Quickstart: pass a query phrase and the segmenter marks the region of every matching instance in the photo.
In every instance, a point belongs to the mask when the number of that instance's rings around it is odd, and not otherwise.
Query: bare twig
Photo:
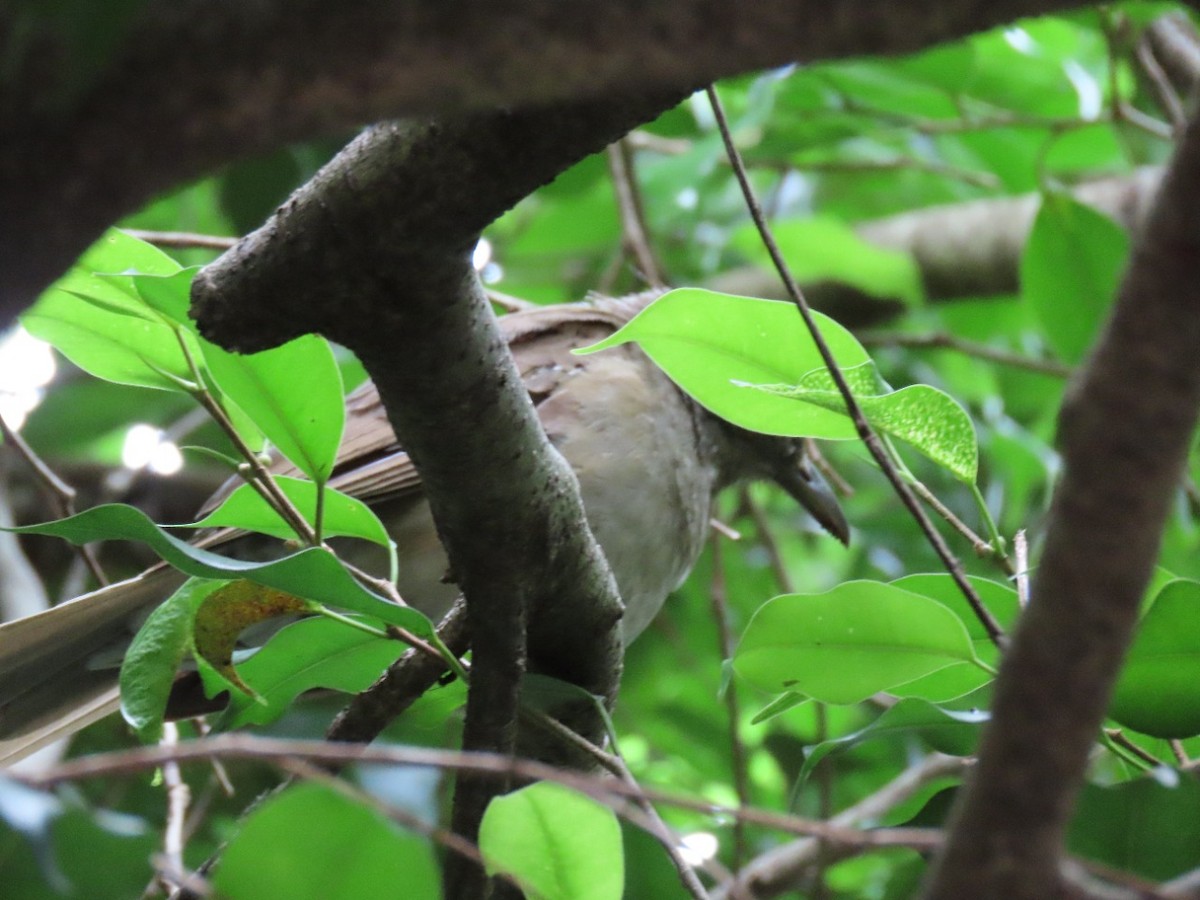
[[[636,178],[633,156],[628,143],[623,139],[610,145],[607,149],[607,159],[619,210],[622,232],[622,242],[635,261],[642,279],[650,286],[659,287],[667,283],[661,266],[651,244],[640,191]]]
[[[1064,379],[1072,374],[1072,367],[1053,360],[1036,359],[942,332],[919,334],[908,334],[892,332],[867,332],[857,335],[860,342],[866,347],[892,346],[923,349],[945,349],[1004,365]]]
[[[1115,743],[1139,759],[1153,767],[1159,767],[1164,765],[1163,761],[1159,759],[1148,751],[1128,738],[1121,729],[1105,729],[1105,734]]]
[[[180,883],[176,876],[181,873],[186,875],[183,853],[185,841],[185,828],[191,797],[190,788],[182,776],[179,764],[174,761],[167,761],[161,768],[163,784],[167,800],[167,815],[163,834],[162,865],[158,867],[155,882],[173,892]],[[180,740],[178,726],[173,722],[164,722],[160,746],[168,748],[176,746]]]
[[[642,786],[635,790],[622,781],[502,754],[455,751],[406,746],[363,746],[322,741],[261,738],[243,734],[225,734],[209,739],[181,743],[173,748],[149,747],[78,757],[41,772],[10,773],[10,777],[32,788],[47,789],[66,783],[100,777],[130,777],[174,759],[180,763],[233,758],[274,762],[299,758],[326,765],[381,764],[435,767],[496,778],[551,781],[573,788],[606,804],[615,798],[648,800],[711,816],[742,819],[747,822],[793,834],[820,837],[833,844],[866,847],[906,846],[927,849],[940,845],[940,835],[934,830],[906,828],[878,829],[867,832],[757,808],[740,809]]]
[[[725,686],[724,694],[734,787],[740,807],[751,806],[747,756],[740,729],[741,713],[736,679],[730,679]],[[713,574],[709,588],[711,612],[717,627],[719,655],[722,661],[731,660],[736,646],[728,607],[722,541],[715,536],[710,542],[713,556]],[[746,857],[747,847],[744,822],[737,820],[733,828],[733,849],[732,866],[735,871],[740,869]]]
[[[75,490],[58,476],[38,455],[17,431],[9,427],[3,416],[0,416],[0,433],[7,444],[13,448],[29,467],[52,499],[60,517],[67,517],[75,514],[74,500],[76,496]],[[93,546],[89,544],[76,545],[76,551],[93,576],[102,587],[108,585],[109,581],[98,560]]]
[[[1029,573],[1028,540],[1025,530],[1021,529],[1014,534],[1015,582],[1019,604],[1022,609],[1028,605],[1029,599]]]
[[[748,488],[744,486],[740,490],[739,505],[748,511],[755,526],[758,541],[766,552],[776,582],[785,593],[794,593],[795,585],[785,564],[771,525],[762,508],[752,497]]]
[[[807,437],[804,441],[805,454],[814,466],[831,485],[837,493],[844,497],[854,496],[854,488],[828,460],[821,451],[816,441]]]
[[[1144,77],[1162,110],[1178,134],[1187,122],[1182,101],[1155,55],[1152,43],[1144,36],[1135,44],[1134,57],[1137,62],[1139,71]]]
[[[1172,739],[1168,742],[1172,753],[1175,757],[1178,764],[1182,767],[1190,765],[1192,761],[1182,743],[1179,739]]]
[[[122,229],[129,235],[143,241],[162,247],[185,249],[209,249],[222,251],[230,248],[236,244],[239,238],[185,232],[136,229]]]
[[[965,774],[971,764],[970,759],[934,753],[926,757],[872,794],[830,819],[828,824],[840,827],[850,827],[876,820],[889,810],[905,801],[927,784],[942,778],[958,778]],[[793,889],[806,871],[821,860],[822,844],[816,837],[806,837],[772,849],[755,859],[739,873],[736,885],[751,890],[757,898],[766,898]],[[827,862],[843,858],[857,851],[844,845]],[[717,900],[734,897],[732,886],[729,894],[719,893]]]
[[[976,533],[920,481],[916,481],[911,486],[912,490],[928,504],[953,528],[969,541],[976,554],[982,558],[993,558],[1008,577],[1014,577],[1016,571],[1011,561],[1001,548],[985,540]]]
[[[802,317],[845,404],[858,434],[956,583],[993,643],[1002,648],[1005,643],[1003,631],[967,579],[961,565],[921,508],[916,498],[902,479],[862,411],[828,346],[816,325],[811,312],[782,255],[764,218],[728,127],[728,123],[715,88],[708,86],[707,94],[748,208],[766,248],[797,309]]]

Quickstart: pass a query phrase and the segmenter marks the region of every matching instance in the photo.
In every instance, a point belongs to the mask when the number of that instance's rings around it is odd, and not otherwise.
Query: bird
[[[549,439],[575,471],[588,522],[612,570],[625,607],[621,628],[626,646],[648,626],[667,598],[687,578],[707,539],[715,496],[724,487],[743,480],[771,480],[781,486],[833,537],[848,544],[850,528],[836,497],[810,462],[799,439],[751,433],[714,416],[689,397],[633,343],[589,355],[572,354],[616,332],[658,295],[649,292],[621,298],[593,297],[583,302],[529,308],[500,317],[498,324]],[[117,709],[115,659],[130,640],[139,623],[183,581],[183,575],[163,565],[31,616],[0,625],[0,764],[12,763],[47,743],[70,734]],[[447,565],[416,468],[395,437],[376,389],[369,381],[346,396],[346,425],[330,486],[370,503],[399,547],[399,595],[435,620],[448,609],[459,592],[446,578]],[[209,544],[249,539],[227,532],[205,538]],[[271,468],[282,475],[296,471],[286,459],[277,459]]]

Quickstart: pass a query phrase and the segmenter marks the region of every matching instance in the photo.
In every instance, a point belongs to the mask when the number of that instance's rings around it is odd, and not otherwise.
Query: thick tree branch
[[[25,306],[111,223],[161,192],[227,162],[296,141],[395,116],[546,104],[600,96],[613,91],[686,88],[732,74],[791,62],[914,50],[1024,16],[1081,5],[1073,0],[919,0],[881,5],[871,0],[762,0],[751,5],[724,0],[616,1],[599,4],[563,4],[554,0],[407,0],[363,0],[349,7],[310,0],[148,0],[103,35],[70,31],[30,3],[0,10],[0,46],[6,47],[5,74],[0,86],[0,328]]]
[[[395,431],[419,470],[457,581],[465,594],[473,659],[463,747],[509,753],[514,749],[520,686],[527,650],[535,667],[612,702],[621,665],[620,602],[611,575],[588,528],[573,473],[545,438],[469,260],[480,229],[530,190],[680,98],[675,94],[505,114],[475,114],[453,122],[379,126],[367,131],[290,200],[274,219],[200,274],[193,285],[194,310],[208,335],[243,350],[278,343],[300,333],[316,330],[356,351],[380,389]],[[452,821],[456,832],[473,840],[486,805],[503,784],[465,774],[460,778]],[[447,866],[448,895],[465,898],[483,895],[482,870],[454,859]],[[602,722],[588,703],[568,714],[571,726],[595,742],[603,739]]]
[[[1170,500],[1177,488],[1200,406],[1200,283],[1194,275],[1200,244],[1200,122],[1193,120],[1181,140],[1124,280],[1112,318],[1061,415],[1060,432],[1065,472],[1052,504],[1044,555],[1035,572],[1032,596],[998,676],[992,721],[986,728],[978,766],[954,818],[948,845],[935,871],[929,897],[1044,898],[1064,895],[1058,864],[1070,812],[1117,673],[1135,625],[1139,603],[1155,562]]]

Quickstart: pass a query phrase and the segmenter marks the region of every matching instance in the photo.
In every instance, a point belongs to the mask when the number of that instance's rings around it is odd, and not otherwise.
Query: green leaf
[[[532,900],[620,900],[624,884],[624,866],[620,829],[614,812],[588,797],[560,784],[540,782],[491,801],[480,826],[479,845],[490,873],[502,872],[514,878]]]
[[[206,597],[228,583],[221,580],[191,578],[163,603],[152,612],[135,636],[120,667],[119,680],[122,715],[144,741],[153,742],[161,737],[164,711],[179,665],[192,643],[192,623],[195,610]]]
[[[1161,590],[1144,616],[1117,683],[1110,707],[1110,715],[1124,726],[1160,738],[1185,738],[1200,734],[1200,583],[1176,579]]]
[[[801,435],[831,439],[855,439],[852,423],[842,414],[783,401],[764,392],[746,391],[744,384],[797,384],[804,375],[824,364],[795,307],[789,303],[741,297],[691,288],[672,291],[663,295],[612,336],[577,353],[591,353],[634,341],[683,389],[709,410],[743,428],[770,434]],[[866,352],[849,332],[826,316],[813,314],[840,367],[849,368],[870,361]]]
[[[179,272],[181,267],[172,257],[153,245],[132,236],[118,229],[111,229],[86,251],[73,268],[90,273],[101,273],[116,274],[133,272],[151,275],[168,276]]]
[[[326,618],[313,617],[288,625],[273,636],[265,646],[237,668],[241,679],[255,690],[257,701],[242,694],[231,694],[230,706],[222,716],[219,727],[233,729],[249,724],[266,724],[277,719],[297,696],[315,687],[355,694],[369,687],[407,648],[402,642],[375,637]]]
[[[994,668],[999,662],[999,652],[952,577],[945,573],[924,573],[903,577],[892,582],[893,586],[934,599],[954,612],[968,632],[977,658]],[[974,663],[958,663],[893,689],[898,696],[916,697],[935,702],[945,702],[969,693],[991,682],[994,677]],[[1003,629],[1010,630],[1017,620],[1020,609],[1016,591],[1004,584],[975,576],[968,576],[968,580],[985,606]]]
[[[898,298],[909,304],[917,304],[924,296],[919,269],[909,254],[879,247],[864,240],[847,223],[831,218],[789,219],[774,226],[775,238],[796,279],[803,283],[834,281],[850,285],[869,295],[882,298]],[[751,260],[764,267],[772,265],[755,227],[747,224],[735,231],[730,242]]]
[[[57,285],[46,292],[20,320],[29,333],[48,342],[78,366],[98,378],[117,383],[179,392],[182,388],[176,379],[191,381],[192,374],[172,328],[158,321],[138,315],[132,305],[127,313],[117,312],[113,306],[103,306]]]
[[[202,342],[205,360],[218,387],[245,412],[280,451],[309,477],[321,484],[327,481],[334,465],[343,430],[345,411],[340,373],[328,344],[318,336],[306,335],[274,349],[250,355],[232,354],[208,342]]]
[[[153,275],[139,274],[131,277],[132,286],[147,305],[195,334],[196,330],[195,322],[187,315],[190,304],[190,287],[198,267],[192,267],[167,275]]]
[[[887,690],[956,663],[976,660],[968,633],[956,615],[934,600],[883,583],[855,580],[818,595],[784,595],[768,601],[754,614],[734,655],[734,670],[755,685],[768,691],[796,691],[822,701],[839,704],[857,703],[877,692]]]
[[[989,711],[978,709],[957,710],[944,708],[923,700],[904,699],[885,711],[865,728],[839,738],[822,742],[808,751],[799,777],[800,782],[805,781],[818,763],[829,753],[850,748],[866,740],[896,734],[914,734],[920,736],[931,748],[950,755],[967,756],[975,751],[982,724],[990,718]]]
[[[1115,295],[1129,255],[1130,243],[1127,234],[1110,219],[1064,193],[1046,192],[1021,259],[1020,276],[1022,294],[1042,323],[1045,338],[1066,362],[1079,363],[1093,343]]]
[[[399,606],[368,590],[347,572],[334,554],[322,548],[311,547],[274,561],[260,563],[226,557],[188,544],[159,527],[137,508],[119,504],[112,504],[92,508],[74,516],[56,521],[6,530],[62,537],[76,544],[100,540],[133,540],[148,543],[160,557],[188,575],[224,579],[244,578],[306,599],[368,615],[408,629],[421,636],[432,636],[433,627],[427,618],[412,608]]]
[[[965,483],[974,484],[978,468],[978,448],[974,426],[964,409],[948,394],[927,385],[914,385],[893,392],[877,377],[873,362],[843,370],[851,390],[868,420],[877,431],[904,440]],[[806,374],[797,385],[750,385],[758,390],[790,400],[847,415],[844,401],[828,371],[823,368]]]
[[[1117,870],[1135,873],[1154,882],[1172,879],[1200,866],[1200,846],[1195,833],[1196,811],[1200,806],[1200,786],[1194,777],[1182,776],[1171,786],[1147,778],[1106,787],[1084,784],[1067,839],[1067,845],[1072,855],[1089,860],[1097,860]]]
[[[427,841],[398,829],[383,813],[321,784],[298,784],[262,803],[242,824],[222,853],[222,861],[213,878],[213,887],[218,895],[231,898],[286,898],[290,900],[328,900],[332,898],[353,898],[357,900],[391,900],[399,896],[416,900],[436,900],[442,896],[438,867]]]
[[[248,483],[237,488],[211,513],[193,525],[167,526],[188,528],[231,527],[267,534],[287,540],[296,538],[295,532]],[[392,542],[385,528],[371,508],[358,499],[329,488],[325,488],[324,533],[327,537],[339,536],[361,538],[386,547]],[[317,485],[312,481],[284,476],[276,476],[275,480],[285,494],[310,523],[314,521]]]
[[[801,694],[791,691],[785,691],[777,696],[757,713],[752,717],[751,724],[759,724],[802,704],[809,702],[809,698]]]

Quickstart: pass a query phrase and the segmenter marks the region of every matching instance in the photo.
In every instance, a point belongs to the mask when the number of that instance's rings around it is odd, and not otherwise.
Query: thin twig
[[[1137,42],[1134,49],[1134,57],[1137,62],[1139,70],[1145,78],[1160,107],[1171,123],[1177,135],[1182,132],[1187,120],[1182,101],[1155,55],[1153,45],[1144,34]]]
[[[743,486],[740,491],[739,506],[748,512],[754,524],[758,541],[765,551],[776,582],[784,593],[795,593],[795,585],[784,562],[772,528],[761,506],[752,497],[747,486]]]
[[[159,886],[174,892],[181,882],[175,877],[180,873],[186,873],[183,854],[185,842],[185,829],[191,797],[190,788],[182,776],[179,764],[174,761],[168,761],[161,767],[162,781],[167,801],[167,813],[163,835],[162,864],[158,869],[155,879]],[[173,722],[164,722],[160,746],[169,748],[179,745],[179,727]],[[151,893],[153,885],[147,889],[147,896]]]
[[[970,759],[933,753],[854,805],[844,810],[828,821],[831,826],[850,827],[877,820],[889,810],[906,801],[926,785],[939,779],[961,777],[972,764]],[[771,895],[781,892],[796,884],[803,872],[819,862],[823,848],[820,841],[813,837],[806,837],[771,849],[750,863],[738,876],[737,886]],[[831,861],[847,856],[854,849],[844,845]],[[734,897],[731,887],[729,897]]]
[[[1192,761],[1182,743],[1179,739],[1172,739],[1168,742],[1172,753],[1175,757],[1177,762],[1182,768],[1190,765]]]
[[[237,244],[238,238],[185,232],[135,229],[121,229],[131,236],[160,247],[209,249],[225,251]]]
[[[177,342],[191,373],[195,385],[188,387],[188,393],[199,402],[230,441],[244,461],[245,470],[239,467],[239,473],[273,510],[277,512],[302,541],[309,546],[316,546],[320,543],[316,531],[295,506],[276,481],[262,458],[249,447],[217,397],[209,390],[203,374],[197,361],[181,330],[176,328]]]
[[[11,446],[29,467],[52,499],[59,516],[65,518],[75,514],[74,500],[77,495],[75,490],[63,480],[47,465],[24,439],[21,434],[9,426],[2,416],[0,416],[0,433],[7,444]],[[102,568],[91,544],[76,545],[76,552],[100,586],[107,586],[110,582]]]
[[[1015,582],[1019,606],[1022,610],[1028,605],[1030,596],[1029,567],[1028,540],[1025,529],[1019,529],[1014,536]]]
[[[915,496],[901,478],[855,399],[845,378],[817,326],[806,301],[783,258],[769,226],[763,216],[739,153],[733,141],[725,115],[715,88],[710,85],[706,90],[720,131],[749,211],[764,244],[792,300],[803,319],[844,402],[858,434],[956,583],[993,643],[1002,648],[1006,642],[1002,629],[969,582],[959,562],[924,512]]]
[[[610,145],[607,150],[607,157],[620,217],[623,243],[627,251],[633,256],[642,279],[653,288],[666,285],[662,267],[651,245],[640,190],[636,180],[633,157],[629,146],[623,139]]]
[[[450,667],[440,653],[414,648],[407,651],[386,670],[375,683],[355,696],[333,721],[326,732],[326,740],[349,743],[369,742],[379,735],[385,727],[435,684]],[[452,654],[463,655],[468,648],[469,638],[464,604],[461,597],[438,625],[439,640]]]
[[[946,349],[984,360],[1045,375],[1062,378],[1069,377],[1073,371],[1072,367],[1053,360],[1036,359],[942,332],[919,334],[909,334],[893,332],[868,332],[857,335],[859,342],[868,347],[890,346],[923,349]]]
[[[502,309],[507,313],[520,312],[537,308],[538,304],[489,288],[485,287],[484,291],[489,301]]]
[[[982,538],[962,520],[919,480],[910,485],[914,492],[953,528],[969,541],[976,554],[981,558],[993,558],[1009,578],[1015,576],[1016,571],[1010,559],[997,547]]]
[[[725,686],[724,693],[733,780],[739,806],[746,807],[751,805],[747,754],[740,730],[741,716],[737,680],[729,679]],[[727,600],[727,589],[724,566],[723,544],[719,538],[715,537],[710,541],[713,557],[713,573],[709,588],[711,612],[717,627],[718,651],[723,661],[732,659],[735,647],[735,642]],[[736,820],[733,829],[732,869],[738,871],[746,859],[747,849],[745,826],[741,820]]]
[[[552,781],[573,788],[606,804],[616,798],[639,800],[643,796],[651,801],[714,817],[733,818],[796,835],[819,836],[831,843],[865,847],[907,846],[928,850],[941,845],[941,834],[935,830],[919,828],[887,828],[864,832],[802,817],[754,808],[741,809],[643,786],[636,790],[614,779],[497,753],[455,751],[411,746],[356,745],[312,740],[291,740],[229,733],[208,739],[183,742],[172,748],[151,746],[74,758],[39,772],[7,772],[11,778],[32,788],[47,789],[66,783],[101,777],[119,776],[130,777],[173,760],[183,763],[233,758],[274,762],[298,758],[329,765],[380,764],[431,767],[505,779]]]
[[[1115,743],[1139,759],[1154,767],[1162,767],[1164,763],[1148,751],[1130,740],[1121,729],[1104,729],[1104,733]]]
[[[816,441],[811,438],[804,438],[804,445],[805,455],[814,466],[841,497],[852,497],[855,492],[854,488],[829,461],[821,451]]]

